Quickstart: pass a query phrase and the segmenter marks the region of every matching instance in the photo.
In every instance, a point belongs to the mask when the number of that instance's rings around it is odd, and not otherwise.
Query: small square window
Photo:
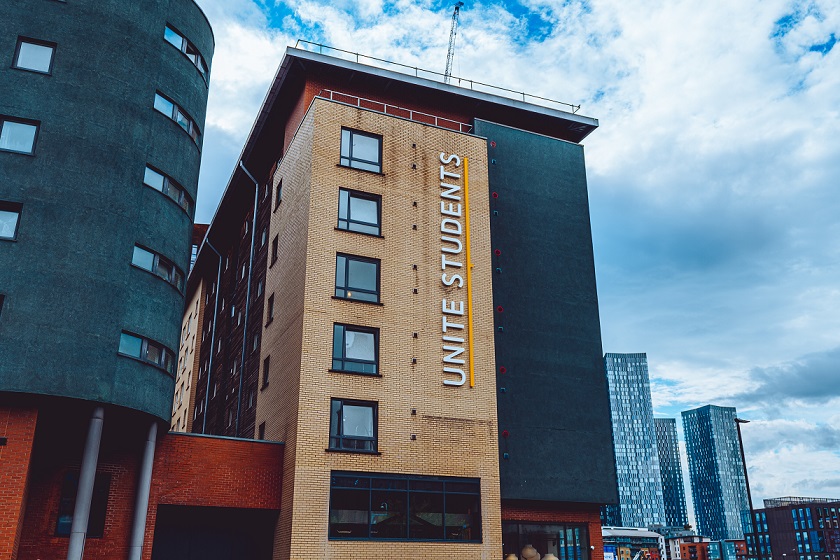
[[[340,165],[380,173],[382,157],[382,137],[349,129],[342,128],[341,135]]]
[[[330,433],[329,448],[373,452],[377,451],[377,403],[373,402],[346,400],[342,399],[331,399]]]
[[[38,129],[38,124],[32,121],[27,122],[9,119],[0,117],[0,150],[28,154],[34,153],[34,147]]]
[[[380,261],[376,259],[371,259],[349,255],[338,254],[336,258],[336,268],[335,297],[349,299],[379,303],[380,273]]]
[[[338,324],[334,324],[332,370],[373,375],[378,374],[378,339],[379,333],[378,329]]]
[[[0,240],[12,240],[16,239],[17,232],[22,206],[22,204],[0,201]]]
[[[14,68],[47,74],[51,73],[55,44],[47,42],[20,37],[18,40],[13,66]]]
[[[339,189],[338,229],[380,236],[381,228],[381,196],[345,189]]]

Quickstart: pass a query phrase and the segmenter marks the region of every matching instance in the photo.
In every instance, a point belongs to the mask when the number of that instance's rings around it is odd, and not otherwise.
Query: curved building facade
[[[0,4],[0,296],[0,393],[67,397],[135,410],[169,422],[186,274],[189,268],[190,246],[214,37],[208,21],[193,0],[158,0],[150,2],[83,0],[25,0]]]

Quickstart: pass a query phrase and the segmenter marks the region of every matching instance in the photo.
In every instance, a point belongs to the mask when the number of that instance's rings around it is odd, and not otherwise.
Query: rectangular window
[[[177,357],[173,352],[161,344],[146,338],[126,332],[122,332],[120,338],[118,352],[123,355],[138,359],[156,366],[164,370],[174,377],[177,361]]]
[[[14,119],[7,117],[0,116],[0,150],[26,154],[33,154],[34,148],[39,126],[38,121],[30,121]]]
[[[276,262],[278,258],[279,242],[279,233],[272,241],[270,266]]]
[[[144,176],[144,184],[164,194],[185,210],[189,214],[191,206],[191,200],[185,189],[170,177],[146,165]],[[193,255],[192,262],[194,262],[194,257],[197,257],[197,246],[193,244]]]
[[[266,313],[267,317],[266,326],[272,322],[274,318],[274,293],[267,299],[267,308]]]
[[[57,44],[28,38],[19,37],[14,57],[13,68],[21,69],[40,73],[51,74],[54,51]]]
[[[281,178],[277,183],[276,188],[276,195],[274,209],[276,210],[279,206],[282,200],[282,192],[283,182]]]
[[[194,64],[201,74],[205,81],[208,79],[208,70],[205,61],[194,45],[189,41],[180,33],[168,24],[165,26],[164,39],[180,51]]]
[[[437,477],[390,474],[376,474],[332,471],[331,476],[329,523],[329,540],[350,539],[481,542],[480,491],[480,479],[471,478]]]
[[[264,359],[263,366],[262,388],[267,387],[269,382],[270,362],[270,355]]]
[[[93,492],[87,528],[87,538],[101,538],[104,533],[107,505],[111,479],[108,473],[95,473]],[[69,537],[72,523],[79,480],[79,471],[70,471],[65,474],[62,482],[58,513],[55,532],[55,536]]]
[[[544,524],[536,522],[525,523],[511,522],[503,522],[502,527],[504,554],[517,554],[530,543],[540,555],[553,554],[560,560],[590,560],[590,550],[587,524]]]
[[[181,292],[183,289],[184,276],[182,271],[168,259],[156,253],[135,244],[132,259],[132,264],[144,270],[160,277],[168,282]]]
[[[378,345],[379,329],[339,324],[334,324],[332,370],[346,372],[378,375]]]
[[[347,450],[367,452],[377,452],[377,403],[373,402],[338,399],[331,399],[330,435],[329,448],[335,450]]]
[[[16,239],[20,216],[22,209],[22,205],[18,203],[0,201],[0,240],[12,240]]]
[[[380,236],[381,228],[381,196],[344,189],[339,189],[338,229]]]
[[[337,254],[336,261],[335,286],[335,297],[379,303],[380,260],[343,254]]]
[[[160,94],[161,93],[155,93],[154,108],[175,122],[185,130],[197,144],[199,142],[200,132],[196,124],[193,120],[185,111],[172,101]]]
[[[374,172],[381,173],[382,149],[382,140],[381,136],[370,134],[345,128],[341,129],[340,165]]]
[[[265,438],[265,422],[262,422],[258,427],[258,435],[257,439],[260,440],[264,440]]]
[[[2,315],[2,311],[4,304],[5,299],[5,295],[4,294],[0,294],[0,315]]]

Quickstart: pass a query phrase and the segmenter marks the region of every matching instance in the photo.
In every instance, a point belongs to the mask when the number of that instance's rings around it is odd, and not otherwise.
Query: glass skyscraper
[[[662,482],[653,419],[647,359],[645,353],[627,354],[608,354],[604,357],[609,389],[615,451],[619,499],[618,507],[607,507],[607,524],[631,527],[647,527],[655,524],[662,525],[665,521]]]
[[[688,523],[685,493],[676,427],[676,419],[670,418],[655,418],[654,423],[663,491],[665,516],[665,524],[672,527],[677,526],[683,526]]]
[[[741,518],[742,512],[749,509],[744,475],[735,422],[736,408],[707,405],[699,408],[682,412],[682,416],[688,460],[693,501],[699,532],[713,540],[740,539],[744,538]]]

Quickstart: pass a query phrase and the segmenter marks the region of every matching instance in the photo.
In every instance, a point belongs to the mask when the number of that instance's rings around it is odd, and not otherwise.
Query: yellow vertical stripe
[[[475,387],[475,370],[473,345],[473,314],[472,291],[472,272],[473,264],[471,258],[470,231],[470,219],[469,198],[468,159],[464,157],[464,197],[465,201],[466,257],[467,266],[466,275],[467,291],[468,337],[468,345],[469,375],[470,387]]]

